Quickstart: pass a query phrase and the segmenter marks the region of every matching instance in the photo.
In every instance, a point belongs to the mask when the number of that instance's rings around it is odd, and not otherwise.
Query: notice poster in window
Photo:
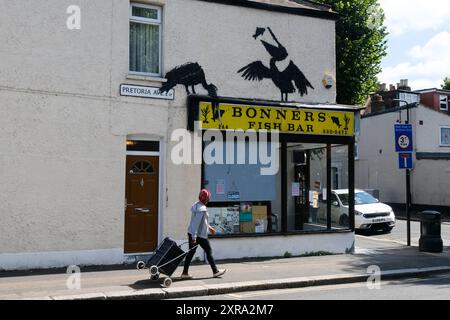
[[[293,183],[292,184],[292,196],[296,197],[300,196],[300,183],[295,182]]]
[[[321,181],[317,180],[315,180],[313,186],[314,184],[314,189],[319,190],[321,189]]]
[[[216,229],[217,234],[223,234],[224,232],[222,226],[222,212],[221,208],[208,208],[208,223],[215,229]]]
[[[267,231],[268,219],[267,214],[268,210],[268,206],[254,206],[252,207],[252,211],[253,219],[255,223],[255,232],[258,233],[264,233]]]
[[[239,226],[239,207],[236,208],[230,207],[220,208],[208,208],[208,212],[209,216],[208,221],[211,226],[216,230],[217,234],[229,234],[236,233],[235,224],[236,226],[236,219]]]
[[[227,208],[227,219],[231,225],[232,233],[240,233],[240,207],[239,205],[235,205]]]
[[[227,200],[239,200],[240,198],[240,192],[238,191],[231,191],[233,192],[228,192],[227,198],[229,199]]]
[[[319,208],[319,192],[315,191],[310,191],[309,195],[310,201],[310,206],[311,206],[315,209]]]
[[[253,221],[252,210],[252,205],[249,203],[242,203],[240,209],[240,222],[251,222]]]
[[[225,193],[225,180],[221,179],[217,179],[219,180],[216,180],[216,195],[224,195]]]
[[[228,212],[228,216],[231,218],[231,222],[233,225],[234,226],[239,226],[240,221],[240,213],[239,206],[233,206],[227,208]]]

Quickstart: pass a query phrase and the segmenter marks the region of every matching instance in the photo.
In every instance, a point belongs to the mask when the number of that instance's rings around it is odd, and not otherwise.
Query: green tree
[[[340,14],[340,18],[337,22],[336,27],[337,91],[337,102],[343,104],[364,104],[369,94],[377,89],[378,85],[378,80],[377,76],[381,71],[381,59],[387,55],[387,36],[388,34],[384,25],[385,15],[377,0],[315,0],[317,2],[331,6],[332,10]]]
[[[450,78],[446,77],[444,80],[444,84],[442,85],[442,89],[446,90],[450,90]]]

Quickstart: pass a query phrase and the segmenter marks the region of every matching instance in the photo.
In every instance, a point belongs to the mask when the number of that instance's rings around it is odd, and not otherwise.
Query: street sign
[[[402,169],[413,169],[413,153],[399,153],[399,168]]]
[[[413,140],[412,125],[408,124],[402,125],[404,124],[396,124],[395,127],[395,140],[396,152],[413,152]]]

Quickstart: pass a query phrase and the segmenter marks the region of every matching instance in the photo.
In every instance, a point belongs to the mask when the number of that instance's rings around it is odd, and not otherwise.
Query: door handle
[[[144,208],[135,208],[135,211],[142,213],[149,213],[150,211],[150,209]]]

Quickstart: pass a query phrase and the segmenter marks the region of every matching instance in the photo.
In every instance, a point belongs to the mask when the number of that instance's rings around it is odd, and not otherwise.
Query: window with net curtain
[[[442,127],[440,128],[441,132],[441,146],[450,146],[450,127]]]
[[[131,73],[154,75],[161,75],[161,59],[160,55],[161,49],[161,9],[153,6],[138,4],[131,4],[130,7],[130,64],[129,69]]]

